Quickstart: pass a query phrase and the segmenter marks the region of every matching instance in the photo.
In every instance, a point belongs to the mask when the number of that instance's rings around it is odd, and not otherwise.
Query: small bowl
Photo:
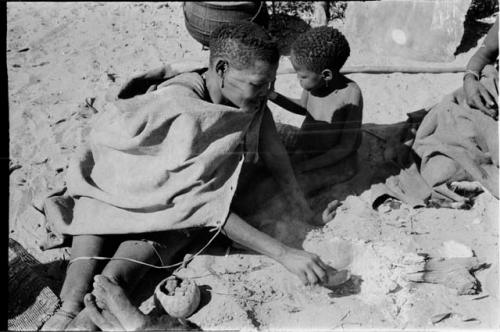
[[[175,318],[186,318],[193,314],[200,304],[200,297],[201,299],[200,291],[195,282],[189,279],[185,279],[174,276],[170,276],[158,284],[155,290],[154,295],[155,302],[161,304],[167,314]]]

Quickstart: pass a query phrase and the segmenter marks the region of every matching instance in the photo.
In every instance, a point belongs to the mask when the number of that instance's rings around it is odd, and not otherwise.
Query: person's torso
[[[359,97],[360,93],[358,85],[354,81],[347,80],[346,86],[340,89],[335,90],[325,97],[319,97],[315,96],[310,93],[308,95],[306,108],[307,112],[303,123],[301,127],[301,132],[298,142],[300,148],[311,153],[321,153],[331,149],[340,142],[348,112],[348,105],[358,105],[362,102]]]

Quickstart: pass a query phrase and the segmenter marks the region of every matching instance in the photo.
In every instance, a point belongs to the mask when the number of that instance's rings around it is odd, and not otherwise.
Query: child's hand
[[[305,251],[292,248],[288,248],[284,255],[279,260],[280,263],[291,272],[298,276],[304,285],[323,283],[327,281],[327,275],[326,271],[328,267],[317,255]]]
[[[276,99],[277,97],[277,93],[274,91],[270,91],[268,94],[268,99],[271,100],[271,101]]]
[[[275,100],[277,97],[277,93],[274,91],[275,87],[275,81],[274,81],[272,82],[271,82],[268,93],[268,99],[271,100]]]
[[[340,202],[338,200],[334,200],[330,202],[325,209],[322,214],[322,220],[324,224],[325,224],[334,219],[336,215],[336,209],[340,206]]]

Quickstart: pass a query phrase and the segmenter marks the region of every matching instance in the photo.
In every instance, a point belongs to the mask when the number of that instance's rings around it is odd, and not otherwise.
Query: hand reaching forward
[[[464,81],[464,89],[465,93],[466,101],[469,106],[473,108],[478,109],[485,114],[497,120],[498,114],[498,107],[496,103],[494,98],[483,85],[483,84],[471,76],[467,76]]]
[[[303,284],[307,285],[314,284],[323,283],[327,281],[327,276],[326,269],[329,267],[315,254],[292,248],[288,248],[279,261],[287,269],[299,277]]]

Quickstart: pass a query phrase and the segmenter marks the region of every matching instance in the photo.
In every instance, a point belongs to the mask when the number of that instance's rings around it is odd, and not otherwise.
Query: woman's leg
[[[102,268],[102,262],[94,260],[81,260],[73,263],[68,266],[65,278],[60,295],[62,305],[58,312],[45,323],[42,330],[50,331],[51,330],[63,330],[79,312],[83,309],[84,305],[83,299],[85,294],[91,289],[94,275]],[[99,256],[103,254],[105,240],[103,236],[89,235],[81,235],[73,237],[71,252],[71,260],[83,256]]]
[[[147,266],[125,260],[110,260],[103,270],[102,274],[117,283],[123,289],[126,294],[130,294],[138,283],[149,269]],[[126,240],[120,244],[114,255],[115,259],[119,257],[132,259],[149,264],[159,264],[159,258],[153,246],[148,242],[140,240]],[[83,309],[68,327],[68,330],[87,330],[94,331],[98,329],[89,317],[88,313],[88,309]],[[87,288],[86,293],[90,292],[93,288]],[[93,281],[94,273],[91,277],[91,284]],[[82,300],[84,295],[83,293]]]
[[[102,272],[102,276],[95,277],[93,294],[95,295],[97,307],[104,313],[116,317],[120,325],[127,330],[133,330],[150,323],[150,319],[139,311],[129,299],[132,292],[150,268],[144,265],[122,260],[116,260],[108,263]],[[189,232],[172,231],[143,235],[153,242],[141,240],[129,240],[122,243],[116,252],[115,257],[126,257],[150,264],[159,265],[170,265],[175,260],[181,259],[179,255],[187,250],[193,253],[199,250],[208,240],[210,236],[205,230]],[[69,329],[82,330],[96,330],[97,326],[92,322],[96,320],[95,310],[92,306],[83,310],[74,321]]]

